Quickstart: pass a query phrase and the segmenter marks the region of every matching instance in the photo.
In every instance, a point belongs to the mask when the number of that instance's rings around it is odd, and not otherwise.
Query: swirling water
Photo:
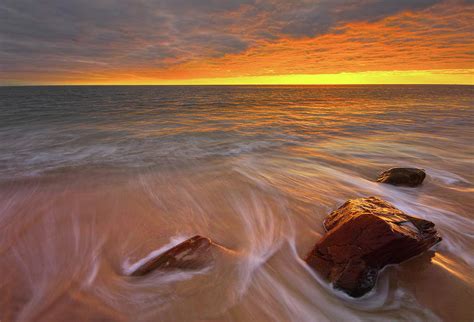
[[[0,87],[0,321],[396,321],[473,321],[474,287],[474,238],[473,234],[474,182],[473,159],[474,118],[473,87],[465,86],[162,87]],[[348,198],[378,195],[410,214],[434,221],[444,239],[432,252],[384,270],[374,291],[357,301],[337,292],[304,265],[302,259],[324,232],[321,224],[325,216]],[[129,278],[125,274],[150,253],[159,252],[195,234],[206,236],[233,251],[212,266],[196,271],[158,272],[142,278]],[[428,176],[423,186],[415,189],[395,187],[372,182],[380,171],[393,166],[414,166],[426,169]]]

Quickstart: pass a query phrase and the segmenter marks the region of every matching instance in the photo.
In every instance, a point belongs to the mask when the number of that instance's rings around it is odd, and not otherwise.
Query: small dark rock
[[[209,264],[213,259],[212,249],[214,245],[210,239],[197,235],[183,242],[163,253],[145,263],[130,274],[132,276],[143,276],[155,270],[186,269],[199,269]]]
[[[340,289],[354,297],[359,297],[370,291],[375,285],[377,279],[378,271],[388,264],[396,264],[422,253],[442,240],[432,222],[410,216],[406,214],[389,203],[376,197],[351,199],[329,215],[324,222],[327,232],[320,241],[318,241],[306,259],[307,264],[331,282],[335,288]]]
[[[425,171],[423,169],[411,168],[392,168],[388,170],[381,173],[378,177],[376,181],[382,183],[390,184],[398,186],[402,186],[415,187],[422,184],[423,180],[425,179],[426,175]]]

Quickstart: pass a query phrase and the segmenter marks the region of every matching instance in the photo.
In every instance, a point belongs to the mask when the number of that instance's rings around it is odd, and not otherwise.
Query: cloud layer
[[[323,0],[319,1],[299,0],[135,0],[69,0],[3,0],[0,4],[0,83],[17,82],[93,80],[98,81],[116,77],[180,78],[305,73],[321,73],[393,69],[403,61],[404,65],[423,69],[468,68],[472,65],[472,28],[473,6],[469,1],[405,0]]]

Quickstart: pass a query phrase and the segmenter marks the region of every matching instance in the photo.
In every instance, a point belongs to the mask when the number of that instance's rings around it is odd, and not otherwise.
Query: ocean
[[[84,86],[0,87],[0,317],[0,321],[374,321],[473,321],[474,288],[474,170],[474,87],[470,86]],[[379,196],[409,214],[433,221],[444,240],[433,250],[400,265],[387,267],[380,275],[375,291],[355,300],[334,289],[306,266],[302,260],[324,233],[322,222],[326,215],[350,198]],[[152,252],[198,234],[210,238],[236,253],[205,270],[159,273],[140,278],[126,276],[129,268]],[[381,171],[397,166],[424,168],[428,176],[420,188],[403,188],[373,182]]]

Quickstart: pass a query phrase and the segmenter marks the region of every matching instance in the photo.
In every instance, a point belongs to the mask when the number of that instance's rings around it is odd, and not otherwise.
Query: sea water
[[[178,86],[60,86],[56,87],[0,87],[0,321],[399,321],[474,320],[474,238],[473,234],[474,204],[474,86]],[[387,267],[380,275],[376,289],[360,299],[353,299],[333,288],[304,264],[304,257],[325,232],[321,224],[327,214],[349,199],[377,195],[408,213],[434,222],[444,240],[432,251],[397,266]],[[141,278],[128,277],[128,273],[142,261],[196,234],[208,237],[233,252],[215,265],[194,271],[156,272]],[[397,166],[424,168],[428,176],[420,188],[406,188],[374,183],[379,172]]]

